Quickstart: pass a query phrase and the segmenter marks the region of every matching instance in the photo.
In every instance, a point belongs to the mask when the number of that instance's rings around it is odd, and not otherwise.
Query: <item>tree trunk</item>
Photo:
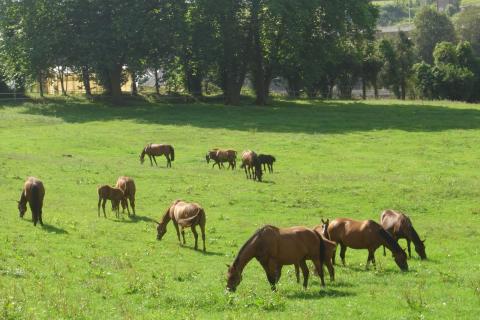
[[[365,100],[366,100],[366,81],[362,76],[362,99]]]
[[[253,2],[251,24],[253,39],[253,83],[256,96],[255,104],[260,106],[266,105],[267,101],[265,94],[266,93],[265,86],[265,75],[263,54],[262,45],[260,37],[260,23],[259,19],[260,9],[260,1],[257,0]]]
[[[91,97],[92,96],[91,92],[90,79],[90,74],[87,66],[82,66],[81,71],[82,69],[82,79],[84,86],[85,93],[87,97]]]
[[[66,96],[67,95],[65,87],[64,78],[64,69],[62,66],[59,71],[59,74],[61,85],[62,96]]]
[[[405,82],[402,82],[401,85],[401,99],[404,100],[405,100],[406,96],[406,86]]]
[[[111,90],[110,94],[114,102],[120,102],[121,100],[122,93],[121,88],[121,80],[122,66],[120,65],[117,65],[113,66],[108,70],[109,74]]]
[[[133,71],[131,71],[131,95],[134,96],[138,96],[138,90],[136,82],[136,73]]]
[[[39,90],[40,97],[42,97],[43,99],[44,95],[43,80],[43,78],[41,72],[40,72],[38,76]]]
[[[375,79],[372,84],[374,89],[374,93],[375,99],[378,99],[379,97],[378,91],[378,87],[376,79]]]
[[[154,74],[155,78],[155,86],[156,94],[159,95],[160,95],[160,81],[158,73],[158,70],[155,68]]]

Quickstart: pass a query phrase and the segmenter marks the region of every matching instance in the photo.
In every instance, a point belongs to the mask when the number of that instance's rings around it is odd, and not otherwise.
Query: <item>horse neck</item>
[[[161,223],[165,225],[169,223],[172,219],[170,215],[170,207],[166,212],[162,218]]]
[[[399,245],[385,230],[381,229],[379,231],[381,241],[381,244],[388,248],[388,249],[394,253],[397,253],[403,251],[401,247]]]
[[[25,193],[25,190],[22,190],[21,196],[19,202],[22,204],[26,204],[27,201]]]
[[[415,246],[419,245],[422,242],[418,234],[411,224],[407,228],[407,233],[409,237],[413,242]]]
[[[237,270],[239,274],[241,274],[246,265],[255,257],[255,249],[252,243],[252,239],[251,239],[244,244],[240,250],[233,264],[233,265]]]

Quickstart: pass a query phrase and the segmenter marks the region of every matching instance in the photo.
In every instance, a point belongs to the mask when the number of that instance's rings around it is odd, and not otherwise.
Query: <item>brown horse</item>
[[[247,179],[252,178],[252,170],[253,172],[253,180],[256,180],[255,179],[260,182],[262,181],[262,168],[257,155],[254,151],[249,150],[242,152],[242,164],[239,168],[244,168]],[[248,169],[248,174],[247,172]]]
[[[164,144],[148,144],[142,151],[140,155],[140,161],[142,165],[144,162],[145,153],[149,157],[151,164],[152,167],[153,165],[152,158],[156,165],[158,166],[157,162],[155,157],[164,155],[166,157],[167,161],[167,167],[171,167],[171,162],[175,160],[175,155],[173,146]]]
[[[327,267],[331,281],[334,281],[334,268],[332,262],[333,257],[335,256],[337,244],[334,242],[327,239],[323,234],[323,225],[319,225],[314,228],[315,231],[322,236],[323,241],[325,246],[325,254],[324,258],[325,258],[324,262]],[[295,263],[295,268],[296,280],[298,284],[300,282],[299,269],[299,265]]]
[[[276,160],[274,156],[271,155],[259,154],[258,157],[260,163],[263,167],[263,170],[266,171],[266,166],[268,167],[268,171],[271,173],[273,173],[273,164]]]
[[[132,178],[124,176],[122,176],[118,178],[118,179],[115,187],[121,189],[124,193],[124,197],[121,202],[122,208],[122,212],[124,212],[126,207],[129,217],[130,213],[127,200],[129,201],[133,212],[133,215],[135,215],[135,198],[136,188],[134,180]]]
[[[225,150],[217,149],[212,149],[206,154],[206,158],[207,164],[212,160],[214,161],[212,168],[213,168],[216,164],[220,170],[220,166],[224,167],[223,163],[228,162],[229,164],[228,168],[230,168],[234,170],[236,166],[236,161],[237,153],[235,150],[229,149]]]
[[[195,239],[195,250],[198,250],[198,234],[195,227],[198,225],[201,231],[203,244],[203,252],[206,252],[205,241],[205,233],[206,215],[204,209],[199,205],[195,203],[190,203],[180,200],[176,200],[166,211],[162,218],[161,222],[157,222],[157,240],[161,240],[166,232],[166,227],[171,219],[176,230],[179,242],[181,243],[179,226],[180,226],[183,239],[183,243],[185,246],[185,237],[184,228],[190,227]]]
[[[38,221],[43,227],[42,215],[43,199],[44,201],[45,189],[43,183],[38,179],[34,177],[28,177],[24,184],[20,199],[18,202],[18,207],[20,218],[23,218],[25,213],[27,209],[26,205],[28,201],[32,214],[32,219],[35,227]]]
[[[328,226],[327,232],[330,240],[337,242],[341,246],[340,255],[343,265],[345,265],[345,254],[347,247],[355,249],[368,249],[369,255],[368,255],[366,267],[368,268],[370,261],[375,265],[375,259],[374,254],[377,248],[382,245],[386,246],[393,253],[396,263],[402,271],[408,271],[407,257],[405,252],[391,236],[377,223],[372,220],[358,221],[346,218],[340,218],[332,221]]]
[[[120,215],[119,212],[119,205],[122,200],[123,202],[125,196],[123,190],[119,188],[108,186],[110,185],[103,185],[98,187],[97,192],[99,197],[98,202],[98,217],[100,217],[100,204],[102,204],[103,214],[106,219],[105,206],[107,200],[111,200],[112,205],[112,209],[116,211],[116,216],[118,219]]]
[[[270,225],[261,228],[254,233],[241,248],[232,265],[228,265],[227,280],[227,290],[234,291],[241,281],[243,269],[254,257],[260,263],[265,271],[272,290],[276,289],[275,285],[280,280],[282,265],[298,264],[302,270],[304,278],[303,287],[307,288],[309,271],[305,260],[312,260],[320,277],[322,286],[325,285],[324,281],[323,266],[325,249],[324,248],[324,242],[321,236],[313,230],[305,227],[278,228]]]
[[[422,241],[414,228],[410,218],[406,215],[404,213],[392,210],[386,210],[382,212],[380,219],[382,227],[397,241],[402,238],[406,239],[407,243],[407,247],[409,256],[411,259],[411,250],[410,243],[413,242],[415,247],[415,251],[418,253],[422,260],[427,258],[425,250],[424,240]],[[386,255],[385,248],[384,246],[384,255]]]

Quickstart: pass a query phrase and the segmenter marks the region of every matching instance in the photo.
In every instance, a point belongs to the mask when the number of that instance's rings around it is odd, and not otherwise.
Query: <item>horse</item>
[[[247,179],[252,178],[252,170],[253,172],[253,180],[256,180],[255,179],[260,182],[262,181],[262,168],[257,155],[254,151],[249,150],[242,152],[242,164],[239,168],[244,168]],[[248,174],[247,172],[248,169]]]
[[[175,160],[175,155],[173,146],[165,144],[148,144],[142,151],[140,155],[140,161],[142,165],[144,162],[145,153],[149,157],[151,164],[152,167],[153,165],[152,158],[156,165],[158,166],[157,162],[155,157],[164,155],[166,157],[167,161],[167,167],[171,167],[171,162]]]
[[[119,212],[119,205],[122,200],[123,202],[125,196],[123,190],[119,188],[108,186],[110,185],[103,185],[97,188],[97,192],[99,197],[98,202],[98,217],[100,217],[100,205],[102,202],[102,205],[104,216],[106,219],[105,206],[107,200],[111,200],[112,204],[112,209],[116,211],[116,216],[118,219],[120,215]]]
[[[20,218],[23,218],[27,209],[26,204],[29,203],[29,206],[32,213],[32,220],[35,227],[38,221],[43,227],[42,212],[43,202],[45,194],[45,189],[42,181],[34,177],[28,177],[24,184],[23,188],[18,205],[19,214]]]
[[[227,265],[228,269],[227,274],[227,290],[234,292],[242,279],[242,272],[246,265],[254,258],[259,262],[265,271],[266,275],[271,287],[272,291],[276,291],[276,283],[280,280],[282,266],[287,265],[295,264],[299,265],[302,270],[304,278],[303,286],[306,290],[308,283],[309,270],[306,264],[306,260],[312,260],[320,277],[322,286],[325,286],[324,280],[323,267],[325,252],[324,242],[321,236],[314,230],[304,227],[278,228],[270,225],[266,225],[255,232],[245,243],[239,251],[232,265]]]
[[[169,206],[162,218],[161,222],[155,222],[158,224],[157,229],[157,240],[161,240],[166,232],[166,227],[171,219],[177,232],[178,241],[181,243],[179,226],[180,226],[184,245],[186,244],[184,229],[190,227],[195,239],[195,250],[198,250],[198,235],[196,229],[197,224],[201,230],[203,245],[203,252],[206,252],[205,241],[205,233],[206,215],[204,209],[199,205],[195,203],[189,203],[181,200],[177,200],[170,206]]]
[[[223,162],[228,162],[229,164],[228,168],[232,168],[232,170],[234,170],[236,166],[236,161],[237,153],[235,150],[229,149],[225,150],[217,149],[213,149],[209,151],[208,151],[205,157],[208,165],[210,161],[211,160],[215,161],[213,162],[212,169],[216,164],[220,170],[220,164],[223,168]]]
[[[414,228],[410,218],[406,215],[404,213],[388,209],[382,212],[380,219],[382,227],[397,241],[402,238],[406,239],[407,243],[407,248],[409,257],[411,258],[411,247],[410,245],[413,241],[415,248],[415,250],[419,255],[422,260],[427,258],[424,244],[425,240],[421,240],[419,236]],[[385,248],[384,246],[384,255],[386,255]]]
[[[312,229],[322,236],[323,241],[325,246],[325,258],[324,262],[327,267],[329,273],[330,279],[333,283],[334,279],[334,268],[332,262],[333,257],[335,256],[337,244],[334,242],[327,239],[323,234],[323,225],[319,225]],[[295,263],[295,268],[296,280],[298,284],[300,282],[299,271],[299,265]]]
[[[403,271],[408,271],[407,257],[405,252],[391,236],[379,224],[372,220],[359,221],[346,218],[338,218],[329,223],[327,230],[328,239],[337,242],[340,246],[340,255],[343,265],[345,265],[345,254],[347,247],[355,249],[368,249],[369,254],[367,260],[366,269],[371,261],[375,267],[375,259],[374,254],[377,248],[382,245],[386,246],[393,253],[396,264]],[[335,263],[335,255],[332,262]]]
[[[122,212],[124,212],[126,207],[129,217],[130,213],[127,200],[129,201],[133,212],[133,215],[135,215],[135,198],[136,188],[134,180],[132,178],[124,176],[120,176],[122,177],[119,177],[116,183],[115,187],[120,189],[124,192],[124,197],[121,202],[122,208]]]
[[[265,166],[267,166],[270,173],[273,173],[273,164],[276,160],[274,156],[270,155],[260,154],[258,156],[259,163],[263,165],[263,170],[266,171],[265,168]]]

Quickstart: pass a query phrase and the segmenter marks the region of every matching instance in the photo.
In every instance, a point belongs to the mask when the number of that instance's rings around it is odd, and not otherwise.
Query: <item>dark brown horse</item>
[[[427,258],[425,250],[424,240],[422,241],[414,228],[410,218],[406,215],[404,213],[392,210],[386,210],[382,212],[380,219],[382,227],[397,241],[402,238],[406,239],[407,243],[407,247],[409,256],[411,259],[411,250],[410,243],[413,242],[415,247],[415,251],[418,253],[422,260]],[[384,255],[386,255],[385,248],[384,246]]]
[[[262,168],[257,155],[254,151],[249,150],[242,152],[242,164],[239,168],[244,168],[247,179],[252,178],[252,170],[253,172],[253,180],[256,180],[255,179],[260,182],[262,181]]]
[[[335,256],[337,244],[334,242],[329,240],[322,234],[323,232],[323,225],[319,225],[314,228],[315,231],[322,236],[325,248],[324,262],[327,267],[331,281],[334,281],[334,270],[332,258]],[[299,265],[295,264],[295,271],[297,283],[301,282],[300,281],[299,272]]]
[[[98,200],[98,215],[100,218],[100,205],[102,205],[104,216],[106,219],[105,206],[107,200],[111,200],[112,205],[112,209],[116,212],[116,217],[118,218],[120,217],[119,210],[119,205],[124,199],[124,193],[122,189],[114,187],[107,185],[103,185],[98,187],[97,191],[99,199]]]
[[[206,154],[206,158],[207,164],[211,161],[210,160],[214,161],[212,168],[216,165],[217,165],[219,169],[222,167],[224,167],[223,163],[228,162],[229,164],[228,168],[230,168],[234,170],[236,166],[236,161],[237,153],[235,150],[229,149],[225,150],[219,149],[212,149]]]
[[[164,155],[166,157],[167,161],[167,167],[171,167],[171,162],[175,160],[175,155],[173,146],[165,144],[148,144],[142,151],[140,155],[140,161],[143,165],[144,161],[145,153],[149,157],[151,164],[152,167],[153,165],[152,158],[156,165],[158,166],[157,162],[155,157]]]
[[[273,173],[273,164],[276,160],[274,156],[270,155],[260,154],[258,155],[258,159],[260,163],[263,167],[263,170],[266,171],[265,168],[267,166],[269,172],[272,173]]]
[[[130,212],[128,206],[128,202],[129,200],[130,204],[131,209],[132,207],[133,215],[135,215],[135,198],[136,188],[134,180],[132,178],[124,176],[120,176],[122,177],[119,177],[116,183],[116,188],[118,188],[122,190],[124,194],[124,197],[121,202],[122,208],[122,212],[124,212],[126,207],[128,214],[130,216]]]
[[[38,221],[43,227],[42,212],[43,202],[45,194],[45,189],[43,183],[38,179],[34,177],[28,177],[24,185],[20,198],[18,202],[18,207],[20,218],[23,218],[25,213],[27,209],[26,205],[28,201],[32,214],[32,220],[35,227]]]
[[[198,234],[196,230],[196,226],[199,225],[202,236],[203,246],[203,251],[206,252],[205,241],[205,233],[206,215],[204,209],[199,205],[195,203],[190,203],[180,200],[176,200],[166,211],[162,218],[161,222],[157,222],[157,240],[161,240],[166,232],[166,227],[171,219],[176,230],[179,242],[181,243],[179,226],[180,226],[183,239],[183,244],[185,244],[185,236],[184,229],[190,227],[195,239],[195,250],[198,250]]]
[[[280,280],[282,266],[295,264],[299,265],[302,270],[304,278],[303,287],[307,288],[309,271],[305,260],[312,260],[320,277],[322,286],[325,286],[323,273],[324,251],[324,242],[321,236],[313,230],[305,227],[278,228],[270,225],[267,225],[256,231],[242,247],[239,252],[232,265],[228,266],[227,279],[227,290],[234,291],[241,281],[243,269],[254,257],[260,263],[265,271],[272,290],[276,290],[275,285]]]
[[[383,245],[392,251],[396,263],[402,271],[408,271],[407,257],[405,252],[398,244],[379,224],[372,220],[359,221],[345,218],[338,218],[329,223],[327,231],[330,240],[337,242],[341,246],[340,256],[345,266],[345,254],[347,247],[355,249],[368,249],[368,255],[366,267],[368,268],[370,261],[375,265],[375,259],[374,254],[377,248]]]

